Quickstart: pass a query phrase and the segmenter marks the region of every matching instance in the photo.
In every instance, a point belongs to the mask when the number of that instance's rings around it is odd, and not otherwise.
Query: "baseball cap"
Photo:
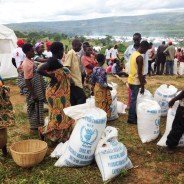
[[[50,47],[52,43],[48,41],[47,43],[46,41],[46,46],[48,47],[49,45]]]
[[[35,45],[35,49],[36,49],[41,46],[44,45],[44,42],[37,42]]]
[[[20,38],[17,42],[17,45],[25,44],[25,42],[21,39]]]
[[[170,41],[169,39],[168,44],[171,45],[172,43],[171,39]]]

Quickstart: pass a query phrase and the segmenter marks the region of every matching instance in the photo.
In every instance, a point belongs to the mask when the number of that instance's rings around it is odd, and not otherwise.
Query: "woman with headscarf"
[[[22,71],[22,74],[24,78],[24,81],[20,82],[19,85],[22,85],[28,89],[26,96],[27,108],[28,117],[30,124],[30,129],[33,130],[38,130],[38,126],[39,127],[44,125],[44,114],[43,109],[44,111],[45,93],[45,88],[46,90],[45,82],[42,76],[37,73],[36,70],[37,67],[32,59],[34,55],[34,50],[33,45],[29,44],[25,44],[22,49],[23,49],[23,51],[26,55],[26,57],[23,62],[21,67]]]
[[[48,58],[44,53],[44,43],[42,42],[37,42],[35,45],[35,53],[33,59],[38,66],[40,63],[42,63],[46,62]]]
[[[37,71],[40,74],[49,78],[50,78],[49,83],[46,90],[46,98],[48,102],[49,110],[49,120],[48,125],[46,125],[40,128],[39,129],[43,139],[46,138],[51,140],[52,141],[60,141],[64,142],[69,139],[72,129],[74,122],[75,121],[71,119],[64,114],[63,109],[70,106],[70,80],[69,69],[65,68],[60,62],[60,58],[61,60],[63,55],[64,50],[63,45],[61,42],[53,42],[50,49],[52,53],[52,57],[48,59],[48,61],[40,66]]]

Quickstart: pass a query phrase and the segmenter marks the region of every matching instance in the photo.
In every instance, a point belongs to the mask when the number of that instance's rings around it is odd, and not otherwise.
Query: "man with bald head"
[[[64,65],[65,66],[69,68],[72,79],[70,90],[70,101],[72,106],[85,103],[86,101],[86,97],[84,92],[83,89],[81,74],[80,65],[80,59],[77,53],[78,52],[81,50],[81,44],[80,40],[76,39],[75,38],[72,42],[72,48],[67,54],[65,58]]]

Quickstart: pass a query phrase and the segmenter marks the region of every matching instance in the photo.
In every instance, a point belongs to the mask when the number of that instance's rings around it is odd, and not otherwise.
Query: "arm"
[[[180,100],[184,98],[184,90],[182,90],[180,94],[177,95],[177,96],[170,100],[169,105],[169,107],[172,107],[177,100]]]
[[[44,63],[48,60],[47,59],[38,57],[34,60],[38,62]]]
[[[31,79],[25,79],[26,85],[28,89],[31,93],[32,96],[35,101],[39,100],[38,99],[38,98],[39,97],[35,96],[33,88],[31,84]]]
[[[141,85],[141,89],[140,93],[143,94],[144,94],[144,92],[145,78],[143,74],[142,75],[143,61],[143,57],[142,56],[138,56],[136,60],[136,62],[138,66],[138,77]]]
[[[15,58],[12,58],[12,63],[15,67],[16,68],[17,68],[15,60]]]

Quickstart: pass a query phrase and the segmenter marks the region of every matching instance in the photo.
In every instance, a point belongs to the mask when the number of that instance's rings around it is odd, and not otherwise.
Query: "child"
[[[106,68],[106,73],[112,74],[112,69],[113,63],[109,63],[111,64]]]
[[[98,107],[104,110],[107,114],[107,118],[111,117],[110,106],[111,105],[112,101],[110,90],[112,90],[112,87],[108,86],[107,81],[107,75],[105,69],[102,68],[103,65],[105,61],[105,56],[102,54],[98,54],[97,57],[97,61],[99,66],[93,68],[92,77],[92,84],[94,88],[95,103],[96,107]]]
[[[167,146],[165,151],[169,152],[167,153],[174,153],[174,149],[175,151],[177,144],[178,146],[179,141],[182,136],[184,132],[184,90],[182,90],[182,92],[171,100],[169,103],[169,107],[172,107],[177,100],[181,100],[180,101],[179,105],[176,111],[175,117],[173,123],[172,128],[167,138],[166,144]]]

